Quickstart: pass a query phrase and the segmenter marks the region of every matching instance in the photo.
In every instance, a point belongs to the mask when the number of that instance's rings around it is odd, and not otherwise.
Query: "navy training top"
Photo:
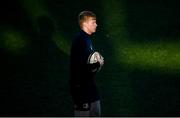
[[[92,64],[87,64],[87,62],[88,58],[91,53],[95,52],[95,50],[92,44],[90,37],[87,33],[82,30],[76,35],[76,36],[72,43],[70,57],[70,91],[74,102],[77,103],[82,103],[93,102],[97,100],[99,100],[99,96],[95,81],[95,76],[96,72],[92,72],[93,69],[101,67],[99,62]]]

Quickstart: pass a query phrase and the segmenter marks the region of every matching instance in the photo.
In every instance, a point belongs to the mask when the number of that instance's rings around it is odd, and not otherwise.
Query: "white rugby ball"
[[[99,60],[103,60],[104,59],[100,53],[98,52],[93,52],[95,53],[90,54],[87,62],[88,64],[92,64],[97,62]],[[96,72],[97,70],[97,72],[101,69],[101,65],[100,67],[93,70],[92,71],[92,72]]]
[[[97,62],[98,60],[103,59],[103,58],[99,52],[95,52],[91,54],[90,55],[88,59],[88,64],[92,64]]]

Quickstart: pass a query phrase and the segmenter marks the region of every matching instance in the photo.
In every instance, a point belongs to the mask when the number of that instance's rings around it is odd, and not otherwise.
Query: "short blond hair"
[[[80,11],[78,18],[79,25],[82,29],[82,26],[83,22],[87,20],[88,18],[92,18],[96,19],[96,15],[92,12],[90,11],[82,11],[81,13]]]

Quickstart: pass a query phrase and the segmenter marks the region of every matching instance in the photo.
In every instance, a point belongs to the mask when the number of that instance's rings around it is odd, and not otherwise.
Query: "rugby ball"
[[[104,59],[100,53],[98,52],[93,52],[93,53],[89,55],[87,63],[90,64],[97,63],[98,60],[103,60]],[[101,65],[100,67],[93,70],[91,71],[94,72],[99,71],[101,69]]]

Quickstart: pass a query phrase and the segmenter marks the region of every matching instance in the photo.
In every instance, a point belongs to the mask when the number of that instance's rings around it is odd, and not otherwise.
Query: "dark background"
[[[78,28],[77,15],[83,10],[90,10],[97,14],[97,18],[98,28],[96,34],[92,37],[94,46],[101,52],[105,59],[105,64],[103,69],[97,75],[97,83],[101,94],[102,116],[180,116],[180,55],[179,51],[180,37],[180,24],[179,5],[178,0],[135,0],[137,1],[129,0],[90,0],[71,0],[7,0],[0,3],[0,67],[1,71],[0,78],[0,116],[73,116],[72,101],[69,92],[69,87],[68,83],[69,75],[69,53],[71,42],[75,34],[80,29]]]

